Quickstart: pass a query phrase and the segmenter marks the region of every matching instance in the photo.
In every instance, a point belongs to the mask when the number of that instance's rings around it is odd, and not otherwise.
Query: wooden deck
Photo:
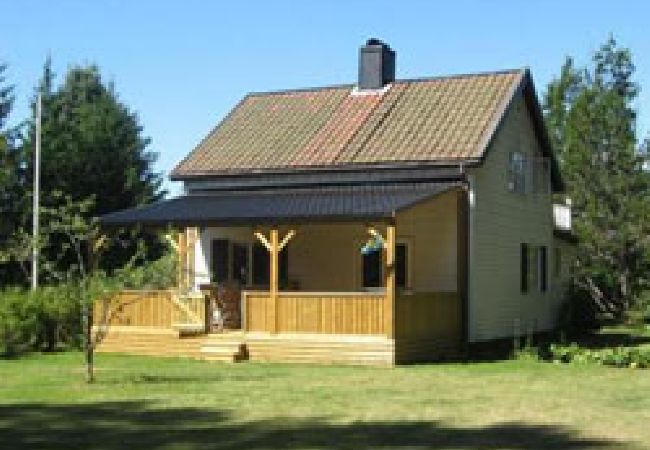
[[[232,362],[247,361],[277,361],[391,366],[395,364],[436,360],[455,355],[460,347],[460,303],[456,293],[426,293],[398,296],[395,303],[394,320],[394,338],[385,335],[384,298],[383,293],[335,293],[279,292],[277,298],[277,310],[271,311],[269,292],[246,292],[242,297],[243,329],[211,334],[197,333],[187,335],[187,327],[195,326],[200,330],[202,320],[205,325],[205,307],[200,297],[179,298],[170,291],[136,292],[123,292],[113,306],[121,311],[111,323],[108,335],[97,351],[148,355],[185,357]],[[277,320],[274,331],[270,320]]]

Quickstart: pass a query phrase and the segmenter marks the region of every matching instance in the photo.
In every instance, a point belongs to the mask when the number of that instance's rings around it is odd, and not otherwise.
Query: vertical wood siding
[[[168,290],[138,291],[133,290],[119,292],[109,303],[109,310],[113,317],[109,325],[170,329],[176,324],[198,324],[205,323],[205,300],[200,296],[176,299],[174,291]],[[104,302],[97,301],[94,307],[95,325],[102,319]]]
[[[298,292],[281,292],[278,298],[277,333],[361,334],[366,335],[380,335],[384,333],[384,315],[383,294],[363,293],[320,293]],[[244,311],[246,331],[271,331],[271,304],[269,294],[265,292],[246,292],[244,296]]]
[[[398,296],[395,305],[395,322],[396,362],[406,362],[429,361],[456,354],[460,349],[462,334],[462,313],[460,297],[457,292],[429,292]]]

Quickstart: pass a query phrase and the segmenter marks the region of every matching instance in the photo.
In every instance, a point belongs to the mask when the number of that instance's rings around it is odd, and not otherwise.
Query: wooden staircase
[[[229,362],[237,362],[244,361],[248,359],[247,349],[241,333],[225,333],[221,334],[211,334],[204,336],[200,351],[201,359],[212,361]]]
[[[151,356],[184,357],[201,358],[201,347],[204,337],[193,335],[184,336],[172,330],[150,329],[143,329],[139,330],[132,326],[127,330],[121,330],[117,327],[112,327],[106,337],[97,348],[98,352],[111,352]]]
[[[246,361],[269,361],[303,363],[326,363],[362,365],[390,366],[394,365],[395,346],[394,341],[380,336],[341,336],[305,334],[289,335],[273,335],[266,333],[244,333],[240,331],[227,331],[223,333],[203,334],[186,334],[173,330],[131,327],[111,327],[108,335],[98,348],[98,352],[112,352],[150,356],[190,357],[197,359],[232,363]]]

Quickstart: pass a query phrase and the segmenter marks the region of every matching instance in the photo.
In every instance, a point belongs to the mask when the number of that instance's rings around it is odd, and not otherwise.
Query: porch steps
[[[294,337],[284,336],[247,336],[246,343],[249,359],[261,361],[279,361],[301,363],[345,364],[362,365],[393,365],[394,345],[392,341],[384,338],[365,338],[357,336],[346,339],[332,339],[327,336],[298,336]]]
[[[231,363],[244,361],[248,359],[248,355],[246,346],[241,337],[237,335],[221,334],[211,334],[206,337],[204,335],[200,351],[200,355],[201,359],[212,361],[231,362]]]
[[[203,340],[203,336],[180,336],[176,331],[162,330],[153,330],[139,331],[133,330],[125,331],[109,330],[108,334],[98,347],[98,352],[123,353],[150,356],[189,357],[197,359],[201,357],[200,351]]]

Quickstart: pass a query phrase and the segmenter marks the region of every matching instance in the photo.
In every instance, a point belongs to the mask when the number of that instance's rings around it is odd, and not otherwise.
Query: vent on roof
[[[381,89],[387,84],[395,81],[395,52],[386,44],[379,39],[371,38],[366,43],[360,50],[358,86],[359,90],[368,90]]]

